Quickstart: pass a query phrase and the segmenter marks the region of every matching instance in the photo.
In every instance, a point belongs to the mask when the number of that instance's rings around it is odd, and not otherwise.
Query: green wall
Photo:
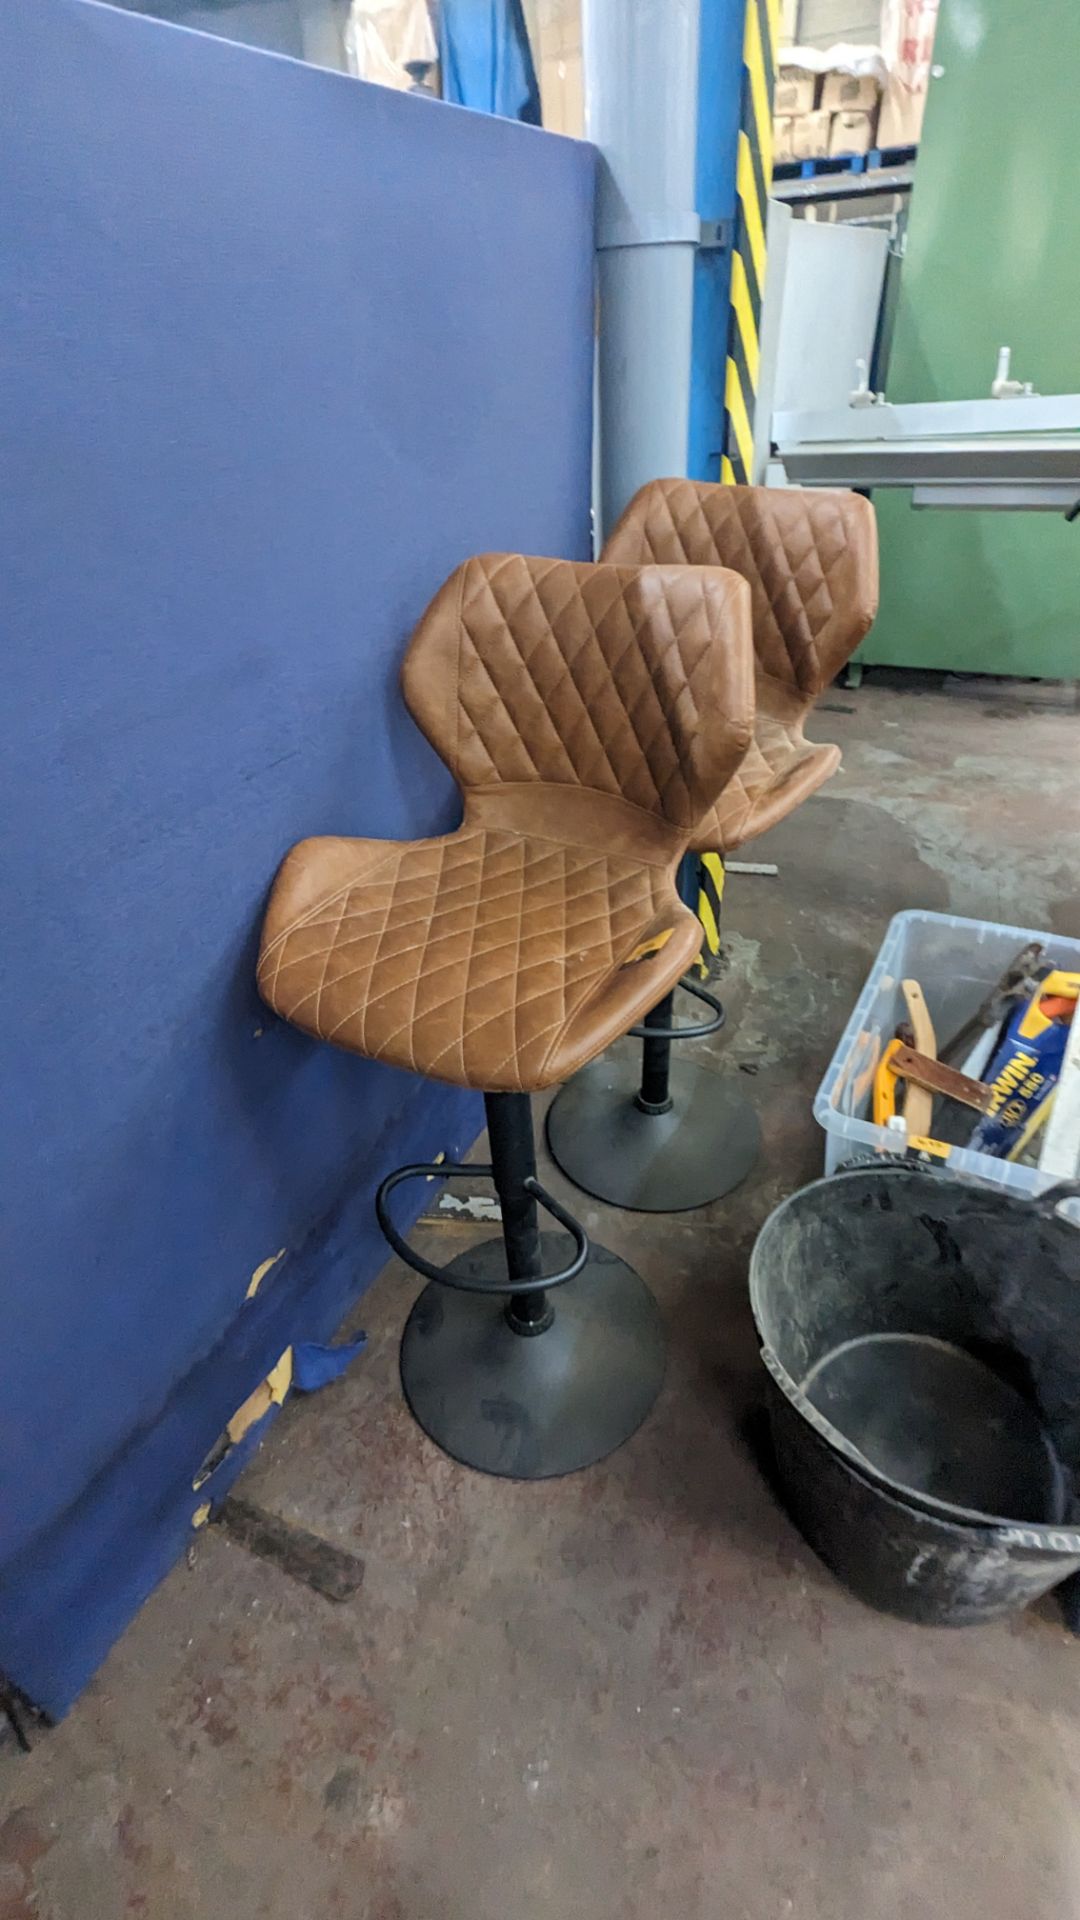
[[[1080,391],[1080,187],[1075,158],[1080,141],[1080,0],[942,0],[931,86],[917,168],[888,387],[891,401],[950,400],[988,395],[1000,344],[1013,347],[1012,372],[1045,393]],[[880,615],[859,656],[862,660],[1012,675],[1071,677],[1080,674],[1080,522],[1068,527],[1058,514],[912,510],[909,492],[876,493],[881,538],[882,594]]]

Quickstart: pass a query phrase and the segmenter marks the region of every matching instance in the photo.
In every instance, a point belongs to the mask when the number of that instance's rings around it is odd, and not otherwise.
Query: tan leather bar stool
[[[675,873],[697,821],[721,796],[752,740],[754,700],[749,588],[736,574],[714,567],[620,566],[494,555],[468,560],[441,589],[417,628],[402,670],[405,703],[462,788],[465,818],[456,833],[411,843],[329,837],[302,841],[281,866],[266,914],[258,976],[261,995],[278,1014],[319,1038],[367,1057],[485,1093],[491,1164],[408,1166],[388,1176],[376,1202],[389,1244],[430,1282],[411,1312],[400,1349],[403,1390],[419,1423],[451,1456],[488,1472],[532,1479],[577,1469],[615,1449],[645,1418],[662,1381],[665,1342],[655,1301],[636,1272],[588,1237],[536,1178],[530,1096],[574,1074],[662,998],[698,954],[701,926],[676,894]],[[392,1221],[389,1198],[403,1179],[476,1176],[492,1176],[502,1207],[503,1234],[439,1268],[411,1248]],[[571,1236],[539,1234],[540,1208]]]
[[[603,558],[622,564],[656,562],[723,566],[742,574],[752,594],[756,690],[755,738],[736,775],[694,828],[689,849],[728,855],[793,812],[838,769],[840,748],[807,742],[803,729],[812,706],[847,662],[872,623],[878,603],[876,522],[870,502],[852,492],[722,486],[676,479],[650,482],[636,494],[607,540]],[[708,1068],[670,1058],[672,1039],[696,1039],[722,1025],[722,1008],[711,1024],[675,1027],[670,993],[644,1022],[642,1068],[618,1059],[600,1061],[566,1085],[548,1110],[547,1137],[554,1160],[579,1187],[613,1204],[646,1211],[678,1211],[706,1204],[732,1190],[750,1170],[760,1146],[760,1128],[750,1103]],[[683,985],[701,999],[704,991],[687,980]]]

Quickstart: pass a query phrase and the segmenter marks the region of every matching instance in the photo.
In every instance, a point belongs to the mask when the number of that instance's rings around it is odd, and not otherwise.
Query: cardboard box
[[[803,116],[815,109],[819,79],[817,74],[802,68],[782,66],[779,70],[774,97],[774,114],[778,117]]]
[[[795,157],[793,143],[793,131],[794,121],[789,115],[775,120],[773,126],[773,152],[774,164],[790,163]]]
[[[918,143],[931,75],[934,38],[938,12],[938,0],[883,0],[881,23],[883,52],[890,71],[881,111],[878,140],[881,146],[900,146]]]
[[[830,155],[866,154],[874,146],[874,117],[871,113],[862,111],[844,111],[832,115],[828,151]]]
[[[873,112],[877,107],[880,94],[880,87],[877,78],[871,74],[859,75],[838,71],[825,74],[819,105],[830,112],[853,111]]]
[[[926,91],[911,91],[897,77],[891,77],[883,96],[879,122],[878,144],[883,147],[898,147],[917,144],[920,138],[927,96]]]
[[[792,122],[792,158],[798,160],[824,157],[829,153],[832,116],[825,111],[818,110],[795,117]]]

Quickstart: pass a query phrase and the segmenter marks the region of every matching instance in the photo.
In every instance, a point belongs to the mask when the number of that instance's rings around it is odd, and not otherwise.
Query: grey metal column
[[[688,453],[694,260],[701,229],[695,205],[700,0],[583,0],[586,134],[602,155],[598,213],[600,511],[602,538],[638,487],[654,477],[686,474]]]

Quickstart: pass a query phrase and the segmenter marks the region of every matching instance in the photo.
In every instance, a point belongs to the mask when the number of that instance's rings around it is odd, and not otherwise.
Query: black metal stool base
[[[609,1250],[592,1245],[583,1271],[552,1297],[553,1317],[546,1330],[530,1336],[511,1330],[505,1295],[459,1291],[458,1286],[430,1283],[415,1302],[403,1335],[400,1359],[403,1390],[416,1420],[437,1445],[461,1463],[491,1474],[525,1481],[563,1475],[593,1464],[612,1452],[642,1424],[659,1391],[664,1374],[665,1338],[658,1305],[639,1275]],[[449,1268],[466,1285],[510,1287],[503,1240],[489,1240],[459,1256]],[[560,1235],[542,1234],[544,1265],[560,1266]]]
[[[708,1069],[681,1060],[670,1063],[670,1111],[646,1113],[637,1102],[641,1081],[641,1063],[632,1056],[628,1059],[604,1058],[578,1073],[557,1095],[547,1113],[547,1145],[556,1164],[582,1190],[612,1205],[647,1212],[676,1212],[696,1208],[725,1196],[747,1176],[757,1157],[762,1140],[755,1110],[729,1083]]]

